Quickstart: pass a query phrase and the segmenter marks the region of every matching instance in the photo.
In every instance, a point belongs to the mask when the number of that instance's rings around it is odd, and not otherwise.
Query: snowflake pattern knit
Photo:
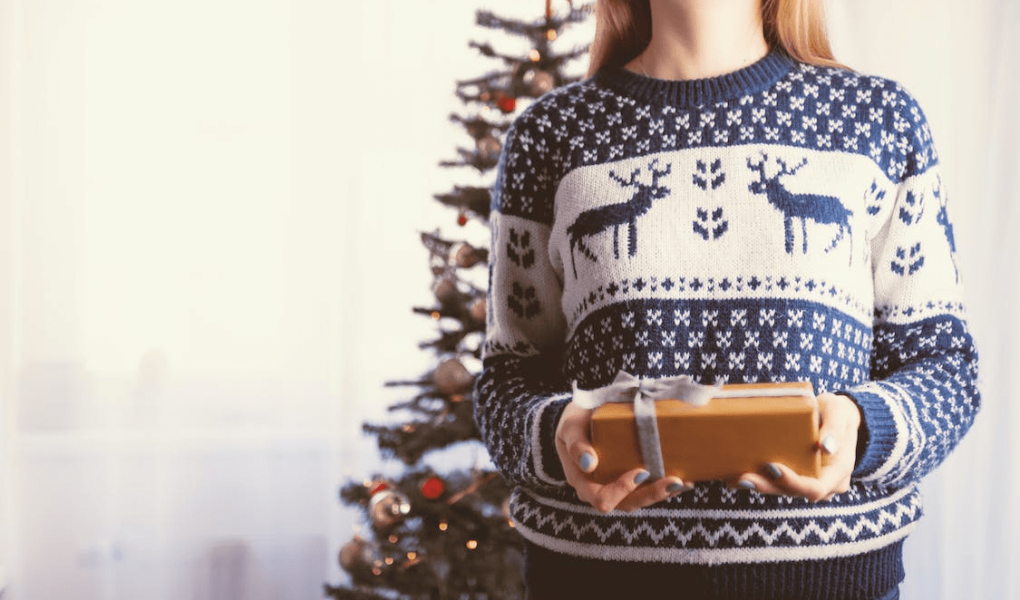
[[[701,595],[735,598],[850,598],[878,596],[902,579],[901,543],[922,513],[916,482],[943,460],[968,430],[979,407],[975,350],[965,321],[950,218],[929,128],[915,100],[894,82],[845,70],[803,65],[775,51],[747,68],[713,79],[663,82],[614,67],[542,97],[518,118],[508,134],[494,193],[489,313],[483,372],[478,383],[476,418],[496,466],[516,488],[511,509],[518,531],[535,544],[575,557],[677,564],[678,570],[703,572]],[[851,491],[819,503],[729,489],[721,482],[701,482],[695,490],[636,512],[601,514],[578,500],[562,474],[553,443],[554,431],[574,381],[583,389],[607,385],[620,369],[645,379],[690,374],[703,383],[808,380],[817,393],[829,391],[851,396],[863,410],[861,445]]]

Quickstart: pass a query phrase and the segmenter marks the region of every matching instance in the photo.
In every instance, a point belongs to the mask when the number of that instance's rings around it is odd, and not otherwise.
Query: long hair
[[[846,67],[835,60],[832,53],[825,24],[824,0],[762,0],[761,13],[765,39],[771,48],[781,50],[791,57],[801,62],[822,66]],[[651,39],[652,24],[649,0],[596,0],[596,32],[589,51],[590,61],[588,74],[592,75],[605,65],[622,66],[636,57],[645,49]]]

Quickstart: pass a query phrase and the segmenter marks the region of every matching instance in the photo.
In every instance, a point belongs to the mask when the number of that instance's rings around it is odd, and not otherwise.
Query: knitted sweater
[[[515,489],[510,509],[519,533],[537,545],[571,556],[604,560],[677,564],[678,572],[702,572],[703,588],[691,597],[768,598],[853,598],[877,596],[902,580],[901,543],[922,513],[916,482],[946,458],[970,426],[979,407],[975,350],[966,325],[947,199],[928,125],[915,100],[894,82],[841,69],[805,66],[776,51],[749,67],[712,79],[664,82],[614,67],[541,97],[517,118],[507,136],[493,199],[489,314],[482,373],[477,384],[476,418],[493,461]],[[863,412],[861,447],[850,491],[821,502],[727,488],[723,482],[699,482],[694,490],[637,512],[601,514],[578,499],[565,480],[554,446],[555,428],[575,382],[582,390],[608,385],[620,369],[644,379],[689,374],[703,383],[809,380],[817,393],[834,392],[852,397]]]

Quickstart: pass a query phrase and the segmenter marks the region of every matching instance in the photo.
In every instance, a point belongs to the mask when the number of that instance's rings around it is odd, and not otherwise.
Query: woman
[[[600,0],[590,78],[542,97],[515,121],[506,141],[494,196],[490,312],[475,414],[493,460],[515,489],[512,508],[515,524],[527,542],[526,576],[530,599],[615,597],[669,590],[675,598],[896,599],[902,576],[902,543],[922,513],[916,483],[946,457],[969,428],[979,407],[975,350],[965,322],[952,232],[938,162],[927,123],[915,100],[893,81],[853,73],[833,60],[821,21],[821,0]],[[818,395],[822,438],[830,441],[819,478],[802,477],[784,465],[770,464],[735,481],[689,482],[636,469],[605,486],[588,479],[600,461],[587,436],[591,412],[572,400],[572,385],[589,390],[609,384],[620,370],[648,380],[687,374],[702,382],[810,381]]]

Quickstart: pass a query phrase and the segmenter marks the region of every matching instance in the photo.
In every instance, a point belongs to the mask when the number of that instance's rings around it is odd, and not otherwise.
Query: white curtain
[[[356,45],[336,33],[346,12],[334,2],[243,1],[13,0],[0,3],[3,111],[0,186],[0,432],[3,436],[0,557],[8,587],[4,599],[273,599],[321,597],[322,582],[335,577],[332,555],[351,529],[335,507],[345,445],[340,436],[344,370],[340,297],[350,292],[343,260],[345,180],[337,167],[350,159],[341,135],[348,117],[337,57],[355,54]]]
[[[362,525],[359,512],[341,507],[336,490],[342,483],[388,468],[359,430],[362,420],[379,419],[404,390],[385,390],[384,380],[414,378],[430,366],[416,345],[433,331],[410,311],[412,304],[428,305],[430,276],[417,232],[456,219],[429,200],[452,183],[434,167],[463,141],[446,116],[454,109],[453,80],[480,72],[467,44],[477,3],[342,2],[321,0],[4,0],[0,5],[0,589],[3,600],[171,600],[275,600],[322,597],[322,583],[344,581],[335,554]]]
[[[0,584],[5,600],[309,599],[321,597],[321,582],[343,579],[333,557],[358,526],[356,516],[338,506],[336,486],[385,466],[359,431],[361,420],[379,418],[399,391],[381,389],[383,380],[413,376],[428,367],[428,357],[415,347],[431,333],[409,306],[429,303],[429,274],[414,232],[453,225],[454,215],[429,199],[468,176],[435,168],[465,140],[445,116],[456,108],[452,82],[492,68],[467,48],[467,39],[512,40],[473,27],[476,0],[342,2],[317,0],[8,0],[0,3]],[[1017,1],[828,0],[837,55],[858,70],[895,77],[917,96],[933,124],[955,210],[957,240],[983,366],[984,411],[957,453],[925,483],[928,516],[908,542],[905,599],[1020,598],[1020,516],[1020,412],[1011,406],[1020,396],[1005,380],[1020,364],[1008,342],[1020,338],[1017,304],[1020,206],[1020,85],[1014,75],[1020,19]],[[540,16],[543,6],[504,1],[489,6],[521,16]]]

